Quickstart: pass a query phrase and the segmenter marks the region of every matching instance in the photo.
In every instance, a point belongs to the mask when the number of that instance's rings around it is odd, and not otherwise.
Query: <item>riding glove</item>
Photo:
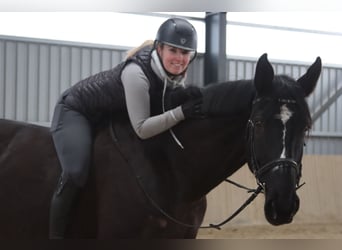
[[[189,100],[198,98],[202,97],[202,95],[201,91],[198,87],[192,86],[190,86],[185,88],[183,87],[177,87],[173,89],[169,92],[167,92],[168,97],[166,99],[165,97],[167,107],[175,107],[184,103]]]
[[[203,100],[202,98],[197,98],[188,101],[181,106],[184,116],[185,119],[200,119],[204,118],[204,114],[202,110],[202,106]]]

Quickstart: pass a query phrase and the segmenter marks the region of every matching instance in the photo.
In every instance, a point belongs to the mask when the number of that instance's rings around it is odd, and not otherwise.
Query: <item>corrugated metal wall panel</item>
[[[37,95],[38,103],[37,114],[38,118],[35,122],[48,122],[50,117],[49,113],[49,109],[48,105],[49,101],[49,86],[50,64],[49,60],[50,56],[50,50],[48,45],[42,44],[44,45],[39,45],[38,56],[39,54],[38,67],[38,87],[37,91],[38,97]]]
[[[17,59],[16,55],[17,49],[17,43],[13,42],[9,42],[5,43],[5,48],[6,52],[5,63],[6,65],[4,75],[5,73],[5,109],[4,114],[6,118],[15,119],[16,119],[15,109],[16,103],[16,95],[17,79],[16,75],[17,69]]]
[[[317,153],[322,154],[342,154],[342,119],[339,111],[342,110],[342,99],[340,94],[342,90],[342,69],[331,67],[324,67],[316,89],[312,96],[310,96],[308,100],[310,107],[312,113],[319,112],[320,114],[316,120],[314,120],[312,131],[313,135],[310,138],[309,142],[310,147],[305,152],[315,154]],[[323,108],[323,112],[319,110]]]
[[[27,79],[28,83],[27,94],[28,98],[27,111],[27,115],[26,120],[33,121],[37,121],[38,119],[38,112],[37,112],[39,108],[38,97],[39,76],[38,71],[39,73],[39,46],[36,44],[29,44],[28,51],[29,55],[28,56],[28,72]]]
[[[256,62],[252,60],[246,59],[239,59],[229,58],[227,61],[226,65],[227,65],[226,79],[230,81],[244,79],[252,79],[254,75],[255,68]]]
[[[49,125],[55,104],[60,93],[76,82],[98,72],[111,68],[123,60],[128,48],[124,48],[74,43],[0,36],[0,117]],[[308,99],[309,106],[312,113],[318,112],[319,115],[313,126],[312,135],[305,150],[306,154],[342,154],[342,117],[338,112],[342,107],[342,100],[338,94],[342,91],[342,68],[324,66],[323,70],[315,91]],[[250,58],[228,58],[226,65],[227,69],[226,80],[251,79],[254,74],[256,59]],[[272,62],[276,74],[288,74],[297,79],[306,72],[308,65],[298,64],[291,62]],[[200,86],[204,85],[204,76],[203,72],[204,56],[200,54],[189,67],[187,83]],[[322,110],[323,106],[327,108]]]
[[[5,41],[1,40],[0,41],[0,117],[4,117],[5,109],[5,87],[6,75],[5,77],[6,64],[5,60],[6,56]]]
[[[108,69],[119,63],[125,56],[125,49],[111,49],[80,44],[70,43],[60,43],[53,41],[44,41],[42,42],[38,39],[23,39],[0,37],[0,116],[4,118],[37,123],[48,124],[51,118],[55,104],[61,92],[80,80],[85,78],[100,71]]]
[[[23,120],[27,120],[27,104],[28,100],[27,93],[28,93],[27,88],[28,88],[27,84],[28,66],[27,68],[28,62],[28,53],[27,44],[22,43],[18,43],[17,46],[16,50],[17,62],[17,68],[16,72],[17,78],[17,87],[15,95],[16,95],[15,99],[17,100],[15,114],[16,112],[16,119]]]

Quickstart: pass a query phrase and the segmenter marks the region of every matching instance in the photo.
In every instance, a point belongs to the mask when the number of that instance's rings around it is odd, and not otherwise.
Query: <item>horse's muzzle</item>
[[[278,199],[270,199],[266,201],[264,209],[265,215],[266,218],[269,223],[273,225],[280,225],[287,224],[292,222],[293,218],[299,209],[300,201],[297,195],[297,194],[294,193],[293,198],[292,200],[286,200],[286,201]]]

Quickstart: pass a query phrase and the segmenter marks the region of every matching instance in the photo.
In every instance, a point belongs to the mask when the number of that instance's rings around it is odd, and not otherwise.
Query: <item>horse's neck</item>
[[[210,117],[203,120],[188,121],[180,125],[176,133],[186,148],[178,153],[173,153],[172,156],[175,161],[174,168],[175,168],[176,184],[175,188],[179,188],[179,195],[186,200],[197,199],[205,195],[225,179],[236,171],[246,162],[245,141],[245,134],[247,121],[250,113],[250,108],[249,99],[253,97],[253,91],[249,91],[251,97],[241,96],[241,98],[229,94],[226,96],[231,100],[220,99],[229,105],[224,109],[217,104],[217,109],[211,109],[209,113]],[[232,101],[233,96],[237,100],[241,100],[239,104],[234,104]],[[223,98],[218,93],[217,98]],[[235,106],[239,111],[234,110]],[[243,95],[242,91],[239,95]]]
[[[231,117],[236,116],[249,115],[251,107],[252,101],[255,95],[255,89],[252,80],[242,80],[240,81],[235,81],[213,84],[204,89],[204,110],[208,115],[216,117],[222,117],[220,116]]]

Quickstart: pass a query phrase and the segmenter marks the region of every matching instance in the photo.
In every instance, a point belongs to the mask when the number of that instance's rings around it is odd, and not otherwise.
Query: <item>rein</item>
[[[160,207],[154,200],[146,191],[143,186],[139,178],[136,175],[136,178],[140,188],[151,203],[158,211],[170,220],[177,224],[181,225],[182,226],[191,228],[208,229],[213,228],[219,230],[221,229],[221,226],[227,223],[233,219],[235,217],[246,207],[252,202],[263,189],[263,186],[259,185],[257,189],[249,189],[250,192],[253,192],[249,198],[230,216],[226,219],[220,223],[214,224],[210,224],[207,226],[201,226],[184,223],[177,219],[172,216]],[[122,157],[129,166],[131,166],[131,165],[126,157],[121,150],[119,145],[118,143],[119,141],[115,133],[114,128],[112,122],[111,122],[109,126],[109,132],[111,136],[112,140],[117,148],[118,151]],[[234,182],[227,180],[225,181],[230,182],[234,184]],[[239,184],[235,183],[235,185],[239,186]],[[242,187],[241,184],[240,187]]]

